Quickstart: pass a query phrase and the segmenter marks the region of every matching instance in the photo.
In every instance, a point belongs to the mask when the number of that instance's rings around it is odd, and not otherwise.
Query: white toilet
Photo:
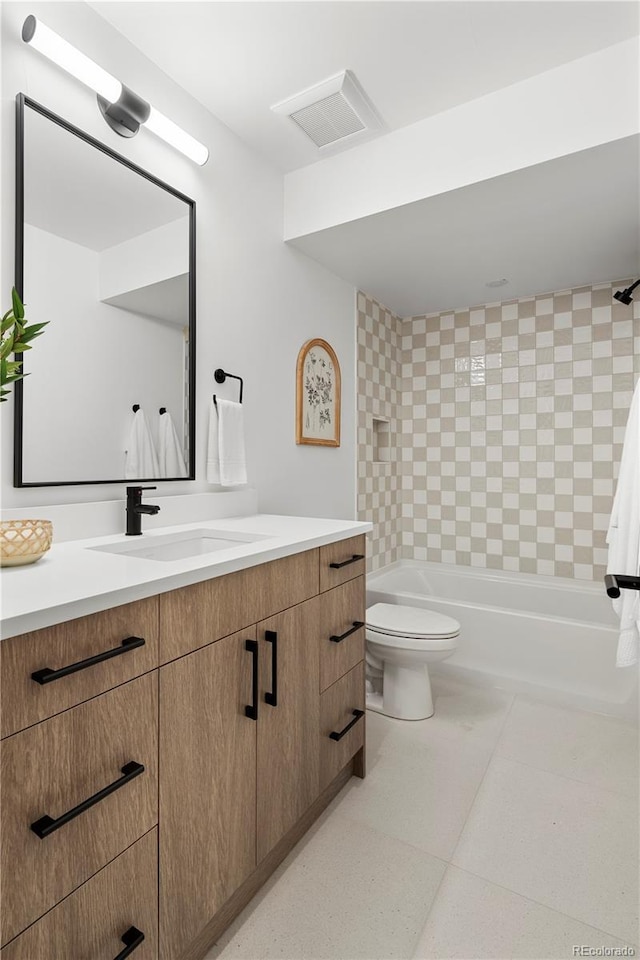
[[[446,659],[455,651],[461,625],[451,617],[427,609],[383,603],[377,603],[366,610],[366,646],[367,708],[398,719],[419,720],[431,717],[434,712],[428,668],[428,664]]]

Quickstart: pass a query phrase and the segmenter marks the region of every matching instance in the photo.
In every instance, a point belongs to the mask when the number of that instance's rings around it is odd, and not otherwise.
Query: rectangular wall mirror
[[[18,487],[195,478],[195,202],[22,94],[17,97],[16,282],[29,323],[50,321],[43,334],[23,356],[25,379],[15,384],[14,485]],[[142,409],[154,443],[158,443],[161,416],[171,416],[185,468],[183,476],[127,476],[126,457],[136,404]]]

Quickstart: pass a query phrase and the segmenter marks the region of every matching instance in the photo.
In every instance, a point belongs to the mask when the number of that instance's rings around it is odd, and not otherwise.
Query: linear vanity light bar
[[[145,122],[145,127],[172,146],[200,165],[204,165],[209,157],[209,149],[187,133],[151,105],[148,118]]]
[[[129,137],[134,136],[142,125],[199,165],[206,163],[209,155],[208,148],[202,144],[126,87],[122,83],[32,15],[28,15],[23,25],[22,39],[95,92],[98,96],[99,107],[107,123],[119,135]]]

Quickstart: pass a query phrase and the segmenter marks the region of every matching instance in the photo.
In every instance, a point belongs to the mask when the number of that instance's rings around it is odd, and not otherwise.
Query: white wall
[[[640,127],[639,88],[639,38],[632,38],[403,128],[342,153],[286,174],[284,239],[291,239],[450,191],[474,183],[639,133]]]
[[[197,201],[197,409],[197,481],[158,485],[160,494],[194,493],[210,489],[205,480],[205,451],[209,401],[214,389],[222,396],[236,397],[236,384],[214,385],[213,370],[219,366],[245,377],[245,408],[249,474],[258,488],[261,511],[340,517],[355,516],[355,341],[354,318],[355,290],[282,241],[283,179],[84,3],[4,3],[2,11],[2,244],[1,283],[3,310],[13,282],[14,136],[14,97],[21,90]],[[210,160],[201,169],[145,130],[131,140],[120,139],[103,123],[92,93],[20,41],[21,24],[31,12],[210,147]],[[304,341],[316,335],[332,342],[342,367],[342,447],[329,449],[295,445],[295,371],[297,352]],[[15,490],[12,486],[12,401],[2,404],[2,494],[4,507],[120,498],[124,487],[77,487]]]
[[[99,278],[99,298],[103,300],[187,273],[189,268],[189,220],[185,217],[103,250],[100,255]]]
[[[25,225],[25,245],[26,257],[24,286],[31,316],[46,316],[50,325],[28,354],[24,365],[29,377],[24,394],[24,431],[30,442],[24,448],[23,475],[27,482],[125,477],[125,454],[133,417],[132,404],[140,403],[157,446],[159,407],[164,405],[171,415],[182,440],[184,338],[182,329],[98,301],[99,253],[32,226]],[[74,276],[73,308],[69,308],[68,277]],[[73,355],[81,355],[85,362],[75,364]],[[56,402],[65,415],[55,416]],[[149,345],[153,344],[153,357],[148,357]]]

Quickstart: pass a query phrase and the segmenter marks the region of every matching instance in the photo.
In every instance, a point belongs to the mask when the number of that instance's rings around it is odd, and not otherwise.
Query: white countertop
[[[49,552],[33,565],[1,568],[0,579],[2,594],[2,637],[7,638],[189,585],[371,531],[371,523],[257,514],[240,518],[209,520],[145,531],[140,538],[127,538],[123,534],[54,544]],[[131,543],[133,539],[142,546],[150,545],[155,538],[196,528],[263,535],[265,539],[236,545],[211,553],[178,560],[160,561],[107,553],[87,548],[108,544]]]

